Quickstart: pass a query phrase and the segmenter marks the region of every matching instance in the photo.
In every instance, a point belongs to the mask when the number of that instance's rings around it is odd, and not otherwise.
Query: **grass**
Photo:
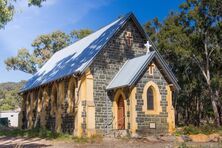
[[[48,130],[39,128],[37,128],[29,130],[25,130],[14,128],[16,129],[2,128],[4,129],[0,129],[0,136],[18,137],[27,137],[32,138],[36,137],[49,139],[53,139],[62,137],[64,135],[62,135],[58,133],[52,132]]]
[[[177,147],[180,148],[188,148],[188,147],[184,141],[183,143],[182,143]]]
[[[103,138],[103,136],[99,134],[95,135],[93,135],[90,137],[73,137],[73,135],[62,133],[57,133],[50,131],[46,129],[38,128],[28,130],[24,130],[15,128],[16,129],[4,128],[0,128],[0,136],[17,137],[22,137],[35,138],[39,138],[53,140],[69,141],[73,141],[77,143],[98,143],[102,142]]]
[[[182,127],[177,129],[174,134],[177,136],[182,135],[200,134],[204,134],[207,135],[215,133],[217,133],[221,135],[222,135],[222,127],[216,127],[213,125],[207,124],[209,125],[203,125],[199,127],[196,127],[192,125]]]

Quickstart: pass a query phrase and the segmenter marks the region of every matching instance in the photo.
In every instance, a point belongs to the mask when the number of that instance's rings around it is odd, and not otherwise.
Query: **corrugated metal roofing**
[[[121,87],[127,86],[131,86],[139,75],[140,75],[141,71],[142,73],[145,67],[146,68],[149,63],[153,58],[155,53],[155,51],[152,51],[145,55],[131,59],[126,61],[122,67],[113,79],[107,87],[106,89],[108,90]]]
[[[75,73],[80,73],[84,71],[85,69],[92,61],[97,54],[102,48],[117,31],[118,30],[126,23],[128,19],[132,14],[131,12],[123,17],[120,18],[106,26],[102,28],[88,36],[59,51],[54,54],[37,73],[30,79],[28,81],[23,87],[20,91],[21,92],[27,91],[28,90],[39,86],[53,81],[64,77]]]
[[[156,51],[151,51],[145,55],[128,60],[127,60],[119,71],[109,84],[106,89],[109,90],[122,87],[132,86],[138,79],[150,63],[152,61],[155,59],[158,64],[161,68],[164,75],[169,81],[169,82],[173,84],[173,85],[176,90],[180,90],[180,87],[177,82],[172,79],[172,73],[169,67],[164,63],[162,58],[160,56]]]

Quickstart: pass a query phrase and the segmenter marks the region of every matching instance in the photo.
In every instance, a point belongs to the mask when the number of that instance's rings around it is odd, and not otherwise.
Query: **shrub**
[[[204,134],[208,135],[213,133],[217,133],[222,134],[222,127],[217,127],[211,124],[206,124],[208,125],[203,125],[199,127],[196,127],[192,125],[187,126],[180,128],[177,129],[174,134],[177,136],[182,135],[198,134]]]

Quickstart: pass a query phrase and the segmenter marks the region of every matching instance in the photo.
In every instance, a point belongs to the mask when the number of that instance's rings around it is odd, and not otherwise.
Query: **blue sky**
[[[153,19],[154,17],[158,17],[161,21],[168,15],[170,11],[178,10],[178,6],[184,1],[182,0],[79,0],[47,0],[47,2],[43,3],[43,7],[39,8],[35,7],[27,7],[27,0],[18,0],[15,6],[16,9],[16,13],[12,21],[6,25],[5,29],[0,30],[0,82],[17,82],[21,80],[26,80],[32,76],[23,72],[17,71],[7,71],[5,67],[4,60],[8,57],[17,55],[17,50],[21,48],[26,48],[32,50],[31,46],[32,41],[39,35],[52,32],[53,31],[60,30],[68,33],[69,32],[74,29],[88,28],[94,30],[94,31],[116,19],[117,17],[125,14],[131,11],[135,14],[141,24],[143,24],[149,20]]]

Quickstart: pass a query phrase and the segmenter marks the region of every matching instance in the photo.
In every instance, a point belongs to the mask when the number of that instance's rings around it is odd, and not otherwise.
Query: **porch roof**
[[[159,55],[156,51],[151,51],[145,55],[131,59],[126,61],[122,67],[115,76],[112,80],[108,85],[106,89],[109,90],[118,88],[131,86],[136,83],[136,82],[142,74],[146,69],[149,64],[155,59],[155,60],[160,67],[161,68],[161,72],[169,83],[172,84],[173,84],[173,86],[176,90],[180,90],[180,86],[178,84],[172,77],[172,73],[168,66],[164,64],[164,63]]]

